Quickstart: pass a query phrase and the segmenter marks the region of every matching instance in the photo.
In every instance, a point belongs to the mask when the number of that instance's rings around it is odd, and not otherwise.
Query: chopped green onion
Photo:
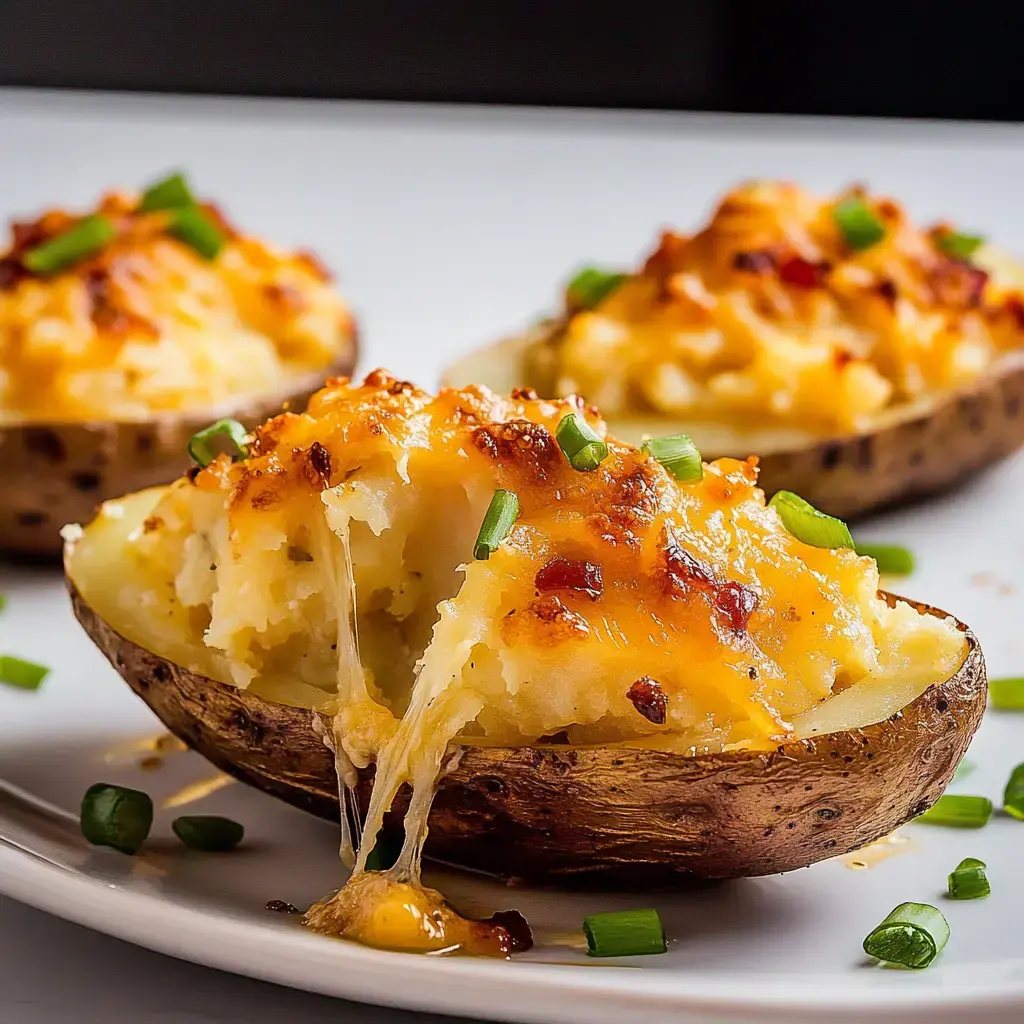
[[[879,960],[916,969],[926,968],[947,943],[949,936],[949,925],[940,911],[930,905],[914,903],[904,903],[893,910],[864,940],[863,947],[867,954]]]
[[[1024,820],[1024,764],[1018,764],[1012,771],[1004,791],[1003,808],[1008,814],[1017,819]]]
[[[388,834],[380,832],[373,848],[367,856],[365,868],[370,871],[383,871],[392,867],[398,859],[402,846],[402,839],[400,835]]]
[[[987,824],[992,813],[993,805],[987,797],[964,795],[947,795],[942,796],[932,807],[916,818],[914,822],[942,826],[964,828],[981,828]]]
[[[206,212],[197,206],[179,208],[167,228],[167,232],[192,248],[207,260],[213,260],[225,246],[226,238],[220,228]]]
[[[50,276],[60,272],[103,249],[116,235],[115,227],[105,217],[94,215],[83,218],[65,232],[26,251],[21,258],[22,265],[32,273],[42,276]]]
[[[24,690],[37,690],[50,671],[50,668],[10,655],[0,655],[0,683]]]
[[[82,833],[89,842],[95,845],[111,847],[123,853],[132,854],[137,852],[149,834],[153,818],[153,802],[145,792],[110,784],[99,783],[92,786],[86,791],[81,804],[80,823]]]
[[[945,254],[955,259],[968,260],[984,243],[985,239],[981,236],[955,232],[947,232],[938,236],[937,247]]]
[[[594,471],[606,459],[609,453],[608,445],[593,430],[582,416],[576,413],[571,413],[562,418],[556,429],[556,440],[561,450],[574,470],[585,472]]]
[[[984,898],[990,895],[991,888],[985,872],[986,866],[984,862],[974,858],[965,858],[948,877],[948,895],[954,899],[973,899]]]
[[[6,596],[0,593],[0,611],[2,611],[6,608],[7,600]]]
[[[621,285],[628,275],[621,273],[603,271],[593,267],[583,269],[576,274],[567,286],[567,294],[570,304],[577,309],[592,309]]]
[[[679,434],[660,438],[649,439],[643,443],[642,450],[648,453],[662,465],[678,480],[685,482],[695,482],[703,477],[703,465],[700,453],[689,435]]]
[[[235,419],[221,419],[193,435],[189,442],[188,451],[192,459],[201,467],[207,467],[217,455],[213,448],[213,441],[220,440],[226,442],[226,448],[233,461],[247,457],[248,449],[246,440],[247,434],[245,427]]]
[[[854,548],[854,543],[847,524],[820,511],[791,491],[777,491],[770,500],[769,506],[777,511],[786,529],[799,540],[811,546],[830,549],[845,548]]]
[[[187,848],[204,852],[226,852],[235,848],[241,841],[244,835],[244,829],[242,825],[228,818],[208,815],[179,816],[172,823],[172,830]]]
[[[857,543],[855,548],[858,555],[870,557],[876,561],[879,573],[890,575],[910,575],[914,570],[915,565],[913,555],[907,548],[897,545],[861,543]]]
[[[155,183],[147,188],[143,195],[138,208],[139,212],[147,212],[176,209],[195,205],[195,198],[191,191],[184,175],[180,173],[176,173]]]
[[[989,695],[992,706],[997,709],[1004,710],[1024,710],[1024,677],[1008,677],[989,680]]]
[[[519,514],[519,502],[516,493],[507,490],[499,489],[493,495],[478,534],[474,548],[474,557],[479,560],[486,560],[494,552],[509,533]]]
[[[834,207],[833,216],[849,248],[856,251],[864,250],[882,241],[886,234],[885,225],[860,196],[850,196]]]
[[[665,953],[667,948],[663,927],[657,909],[639,909],[590,915],[584,918],[582,927],[588,943],[588,955],[598,957],[626,956]]]

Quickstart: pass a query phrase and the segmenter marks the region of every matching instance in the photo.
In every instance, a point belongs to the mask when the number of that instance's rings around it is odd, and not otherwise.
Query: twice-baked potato
[[[942,793],[980,720],[986,697],[984,658],[973,634],[943,613],[877,593],[877,567],[850,549],[813,547],[790,532],[756,486],[756,461],[718,460],[682,484],[668,462],[608,438],[596,413],[575,400],[541,401],[527,390],[503,399],[480,387],[427,394],[378,370],[359,386],[336,380],[312,398],[306,415],[283,414],[258,429],[247,459],[233,463],[225,456],[177,483],[107,503],[91,525],[66,529],[65,564],[75,615],[117,670],[172,731],[225,771],[316,814],[336,816],[340,781],[366,818],[356,878],[380,827],[406,826],[398,878],[416,880],[422,843],[430,856],[496,874],[549,882],[602,874],[648,886],[682,875],[729,877],[791,870],[869,843],[926,809]]]
[[[282,251],[238,232],[215,206],[195,200],[181,176],[174,176],[137,195],[116,193],[105,196],[88,216],[51,209],[32,222],[12,224],[12,244],[0,258],[0,550],[37,555],[59,555],[61,524],[90,518],[101,500],[173,479],[187,468],[189,437],[216,419],[234,418],[251,428],[290,404],[300,408],[330,374],[351,372],[356,356],[356,333],[351,311],[332,285],[329,273],[311,253]]]
[[[754,182],[726,194],[708,224],[689,238],[669,231],[635,274],[584,270],[569,284],[563,313],[520,335],[474,353],[448,370],[444,382],[456,386],[480,381],[501,391],[508,382],[533,385],[543,396],[581,392],[602,409],[614,434],[635,443],[645,436],[688,432],[708,457],[759,455],[764,491],[793,490],[833,516],[853,517],[887,504],[940,491],[1024,443],[1024,270],[998,252],[944,223],[923,231],[913,225],[900,205],[857,188],[824,200],[789,184]]]

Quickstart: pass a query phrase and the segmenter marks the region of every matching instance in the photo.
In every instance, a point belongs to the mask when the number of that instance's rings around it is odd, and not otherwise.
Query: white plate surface
[[[622,1020],[817,1022],[1013,1020],[1024,1014],[1024,824],[999,817],[980,833],[907,826],[894,855],[863,871],[837,860],[789,875],[710,886],[675,894],[539,893],[453,876],[441,882],[468,910],[524,909],[542,940],[538,950],[511,963],[392,955],[306,934],[292,918],[265,910],[268,898],[305,905],[337,884],[336,829],[236,784],[203,799],[193,809],[236,816],[248,828],[245,848],[227,857],[183,853],[168,830],[172,812],[161,812],[147,854],[134,860],[88,847],[78,835],[73,812],[86,785],[101,779],[145,787],[159,800],[211,772],[195,754],[176,754],[155,771],[103,760],[119,743],[155,733],[156,724],[73,623],[59,577],[41,570],[0,566],[0,591],[10,599],[0,621],[0,649],[51,664],[55,671],[38,694],[0,693],[0,891],[61,916],[173,955],[292,986],[390,1005],[499,1019],[621,1024]],[[608,262],[643,245],[669,215],[686,224],[724,183],[744,174],[795,174],[823,188],[860,176],[918,200],[914,212],[925,216],[962,208],[971,226],[1010,231],[1023,157],[1019,131],[978,127],[952,138],[933,126],[859,126],[647,117],[374,112],[365,108],[16,97],[0,95],[0,128],[16,150],[36,157],[3,167],[3,193],[16,210],[30,210],[59,195],[83,200],[109,182],[143,180],[192,152],[195,175],[245,222],[278,238],[311,241],[338,267],[359,303],[375,353],[363,367],[382,362],[427,384],[459,349],[515,325],[549,298],[552,282],[584,252]],[[1024,461],[1018,458],[948,500],[874,520],[859,536],[909,544],[921,566],[902,591],[945,608],[976,627],[993,675],[1024,674],[1024,636],[1019,615],[1024,546],[1020,530]],[[906,900],[937,902],[949,917],[953,938],[933,968],[915,974],[866,964],[859,943],[893,906]],[[596,964],[562,941],[589,911],[649,904],[660,908],[673,943],[666,956]],[[1024,716],[989,714],[969,756],[979,767],[957,788],[998,799],[1010,767],[1024,759]],[[969,854],[987,860],[995,895],[984,902],[950,903],[941,897],[948,871]],[[293,174],[303,183],[285,202],[278,184]],[[607,195],[621,197],[595,217]]]

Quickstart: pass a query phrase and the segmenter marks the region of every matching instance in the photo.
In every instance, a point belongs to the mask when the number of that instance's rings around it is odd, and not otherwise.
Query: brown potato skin
[[[861,729],[783,744],[776,751],[689,756],[647,750],[605,747],[467,748],[442,780],[430,814],[426,856],[508,879],[558,886],[580,880],[648,888],[681,881],[683,877],[728,878],[789,871],[855,849],[884,836],[934,803],[948,784],[981,719],[987,696],[985,661],[975,636],[961,624],[970,648],[961,669],[942,685],[932,686],[903,711],[884,722]],[[250,784],[326,819],[338,820],[337,789],[333,757],[313,725],[318,713],[271,703],[245,691],[190,672],[138,646],[115,632],[90,608],[69,577],[68,585],[75,616],[118,672],[171,731],[221,769]],[[387,826],[396,827],[408,804],[408,790],[400,792]],[[366,809],[373,768],[360,772],[360,804]],[[923,612],[946,614],[924,605],[916,605]]]
[[[925,411],[863,433],[827,437],[803,447],[771,452],[702,450],[705,461],[725,456],[743,458],[751,454],[759,455],[759,484],[769,497],[778,490],[792,490],[823,512],[849,521],[878,510],[952,489],[983,468],[1013,453],[1024,444],[1024,353],[1009,356],[967,388],[941,395]],[[529,380],[530,374],[507,363],[516,359],[521,367],[523,344],[549,337],[561,330],[561,321],[555,320],[541,324],[527,335],[506,339],[466,358],[485,370],[474,375],[489,386],[487,364],[502,366],[495,390],[506,391],[512,386],[530,383],[542,391],[541,382]],[[666,419],[666,433],[686,429],[686,421]],[[465,375],[454,366],[446,372],[443,383],[451,373],[459,384]],[[615,419],[609,419],[609,433],[615,434]]]
[[[91,521],[100,502],[173,480],[190,467],[187,444],[194,433],[222,416],[232,416],[251,429],[280,412],[284,403],[297,412],[303,410],[309,398],[330,375],[348,376],[356,364],[357,344],[355,338],[333,366],[294,379],[275,393],[244,400],[232,409],[161,415],[141,422],[77,422],[0,426],[0,551],[24,556],[57,559],[63,548],[59,530],[65,523]]]

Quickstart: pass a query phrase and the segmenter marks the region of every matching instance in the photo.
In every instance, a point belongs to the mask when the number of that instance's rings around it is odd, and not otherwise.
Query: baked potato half
[[[644,887],[689,874],[713,879],[791,870],[872,842],[926,809],[942,793],[979,722],[986,700],[985,660],[973,634],[940,611],[877,593],[877,568],[851,550],[815,548],[790,533],[756,487],[756,467],[729,459],[704,466],[702,480],[682,484],[649,454],[607,439],[599,418],[574,401],[542,402],[524,391],[504,399],[478,387],[429,395],[378,371],[360,385],[333,384],[312,398],[307,415],[284,415],[259,428],[248,458],[232,465],[225,456],[195,476],[105,505],[93,524],[66,530],[65,567],[75,616],[122,677],[174,733],[224,771],[327,819],[338,815],[339,777],[366,819],[357,877],[379,828],[405,829],[406,868],[416,875],[422,841],[428,856],[505,877],[548,883],[607,877]],[[606,447],[595,467],[569,454],[566,420]],[[496,495],[516,494],[516,515],[495,533]]]
[[[215,206],[195,200],[184,179],[176,175],[139,194],[107,194],[87,216],[52,209],[31,222],[14,222],[10,247],[0,258],[0,550],[35,556],[59,556],[61,524],[90,519],[101,500],[174,479],[188,467],[187,445],[192,434],[220,418],[235,418],[250,429],[287,406],[300,408],[329,375],[351,373],[358,349],[354,319],[321,263],[309,253],[282,251],[236,230]]]
[[[643,266],[634,273],[580,272],[566,288],[564,311],[524,334],[483,349],[448,369],[444,382],[457,387],[476,380],[500,390],[510,384],[532,386],[545,396],[581,392],[601,407],[615,435],[636,444],[644,437],[688,432],[708,457],[759,455],[765,491],[793,490],[829,514],[845,518],[949,488],[1024,443],[1024,272],[1010,258],[945,223],[921,231],[895,202],[857,188],[824,200],[788,184],[754,182],[727,193],[705,227],[687,238],[667,230]]]

